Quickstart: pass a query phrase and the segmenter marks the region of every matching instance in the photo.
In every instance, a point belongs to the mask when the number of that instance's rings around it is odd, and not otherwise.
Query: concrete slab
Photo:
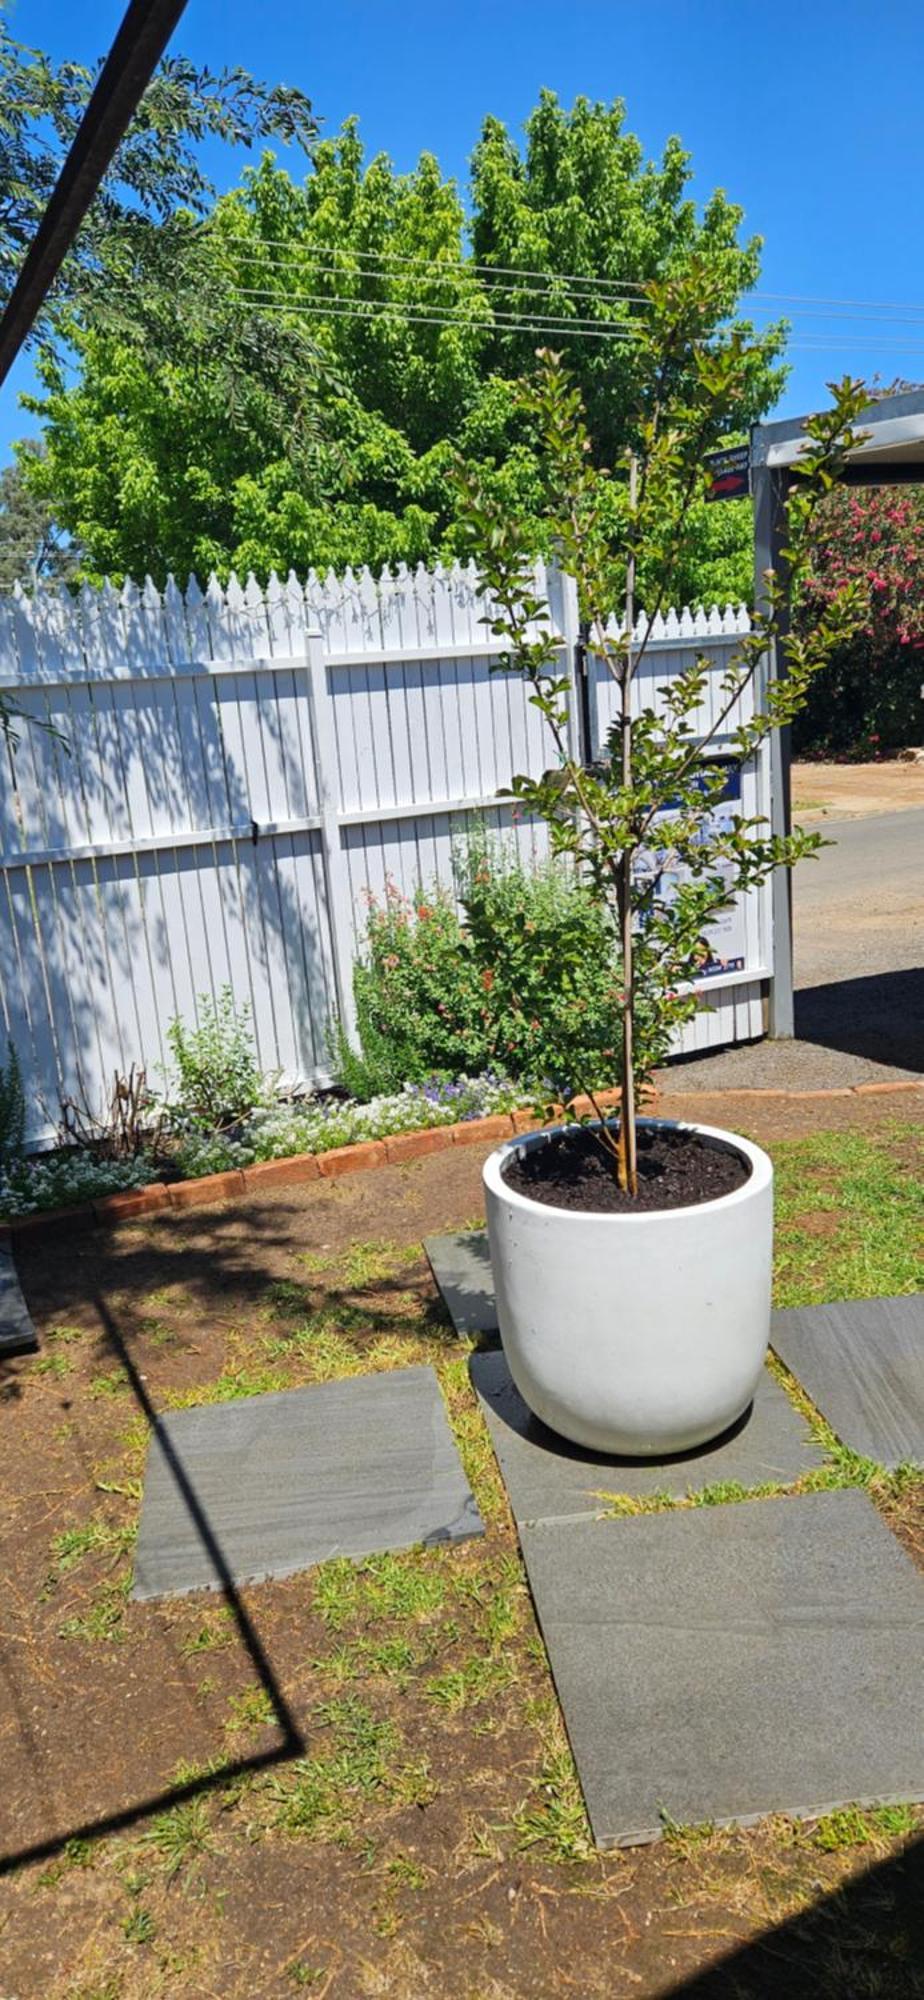
[[[775,1312],[771,1336],[774,1350],[807,1391],[845,1446],[890,1468],[909,1461],[924,1464],[924,1294],[842,1302]]]
[[[0,1250],[0,1359],[38,1350],[38,1339],[19,1282],[12,1255],[8,1250]]]
[[[484,1230],[432,1236],[424,1239],[424,1246],[436,1282],[456,1330],[460,1335],[473,1337],[497,1331],[497,1316],[487,1234]]]
[[[522,1540],[532,1590],[596,1840],[601,1846],[634,1844],[658,1837],[666,1814],[677,1822],[749,1823],[770,1813],[811,1817],[851,1802],[870,1804],[924,1799],[924,1579],[863,1493],[850,1490],[611,1520],[583,1520],[523,1529]]]
[[[597,1514],[606,1506],[604,1495],[620,1494],[642,1497],[663,1492],[677,1498],[724,1481],[749,1488],[768,1483],[791,1483],[825,1460],[823,1452],[810,1438],[807,1426],[769,1372],[764,1370],[752,1408],[743,1422],[707,1447],[657,1462],[598,1455],[555,1435],[530,1412],[513,1383],[501,1350],[473,1354],[469,1365],[518,1525]]]
[[[162,1418],[149,1448],[132,1595],[141,1599],[220,1587],[229,1577],[238,1583],[285,1576],[337,1556],[361,1557],[372,1553],[466,1538],[484,1531],[450,1431],[435,1372],[426,1365],[174,1412]]]

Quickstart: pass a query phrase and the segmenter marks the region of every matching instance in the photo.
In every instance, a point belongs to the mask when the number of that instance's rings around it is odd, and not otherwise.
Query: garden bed
[[[832,1912],[824,1897],[875,1862],[887,1864],[917,1823],[914,1812],[837,1813],[813,1828],[773,1822],[742,1833],[668,1827],[662,1846],[622,1856],[594,1856],[492,1452],[467,1379],[467,1352],[444,1318],[419,1247],[422,1235],[475,1223],[487,1137],[363,1177],[252,1184],[232,1207],[152,1214],[85,1243],[63,1231],[22,1245],[18,1263],[43,1350],[6,1370],[2,1415],[9,1558],[4,1643],[11,1688],[4,1739],[3,1852],[51,1844],[0,1888],[6,1987],[28,2000],[176,2000],[315,1992],[339,2000],[386,1992],[396,2000],[497,1993],[507,2000],[559,2000],[563,1967],[575,1966],[586,2000],[626,1991],[654,2000],[740,1945],[756,1944],[745,1992],[770,1992],[780,1963],[798,1966],[821,2000],[860,1990],[904,2000],[912,1989],[902,1939],[913,1936],[915,1877],[893,1874],[888,1906],[874,1876]],[[487,1528],[485,1542],[323,1568],[242,1593],[253,1639],[215,1597],[137,1605],[126,1597],[148,1426],[128,1374],[157,1411],[422,1361],[434,1364]],[[775,1150],[780,1179],[777,1299],[782,1303],[919,1286],[924,1099],[847,1096],[826,1107],[834,1131],[778,1141],[820,1122],[819,1102],[737,1101],[725,1114]],[[871,1493],[912,1554],[924,1561],[921,1492],[872,1479]],[[261,1678],[253,1636],[304,1743],[288,1752]],[[798,1915],[800,1937],[771,1933]]]

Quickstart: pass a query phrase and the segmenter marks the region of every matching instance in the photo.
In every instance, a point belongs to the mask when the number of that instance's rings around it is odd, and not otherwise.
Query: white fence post
[[[577,581],[553,562],[547,570],[547,593],[551,623],[562,638],[563,665],[568,681],[568,753],[573,763],[582,762],[581,694],[578,670],[578,650],[580,643],[580,626]]]
[[[306,652],[317,802],[321,826],[321,841],[327,897],[329,930],[339,1021],[344,1034],[353,1047],[358,1047],[353,989],[353,965],[354,949],[350,882],[342,845],[337,793],[338,761],[332,702],[329,688],[327,659],[322,638],[309,635]]]

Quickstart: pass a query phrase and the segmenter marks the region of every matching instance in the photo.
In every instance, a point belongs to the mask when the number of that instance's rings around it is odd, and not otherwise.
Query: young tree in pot
[[[683,1449],[717,1433],[744,1411],[753,1393],[768,1340],[773,1171],[767,1158],[742,1140],[700,1131],[706,1173],[702,1190],[667,1213],[649,1175],[639,1179],[640,1094],[679,1024],[695,1011],[705,932],[732,900],[821,845],[818,833],[774,836],[763,820],[714,811],[726,790],[729,755],[739,767],[800,710],[813,677],[862,615],[862,593],[849,584],[825,603],[813,625],[786,640],[787,677],[765,685],[762,668],[809,576],[814,516],[857,435],[851,426],[868,399],[859,382],[832,384],[832,408],[809,421],[787,504],[786,576],[766,573],[762,596],[702,721],[711,663],[699,656],[645,707],[638,698],[639,673],[684,547],[692,506],[705,488],[704,454],[733,427],[761,343],[738,330],[715,333],[723,309],[713,273],[693,261],[681,274],[649,287],[636,334],[636,410],[623,468],[595,466],[582,401],[558,355],[540,352],[536,374],[521,385],[520,407],[541,448],[549,547],[575,580],[588,647],[613,678],[615,716],[597,761],[587,768],[572,752],[560,638],[513,518],[492,503],[473,470],[458,468],[461,503],[493,634],[505,647],[500,667],[524,675],[555,746],[557,762],[539,778],[516,777],[510,790],[524,810],[545,820],[555,852],[569,854],[612,916],[622,953],[620,1118],[610,1125],[581,1077],[572,1080],[597,1113],[582,1144],[609,1159],[608,1188],[590,1211],[561,1215],[562,1196],[541,1185],[550,1155],[547,1139],[525,1142],[538,1200],[518,1191],[509,1153],[487,1164],[488,1221],[502,1335],[517,1385],[540,1417],[584,1444],[641,1452]],[[716,1154],[732,1159],[731,1192],[715,1195]],[[601,1386],[608,1368],[617,1378],[612,1395]],[[703,1341],[686,1338],[698,1314]],[[580,1327],[580,1351],[566,1329]]]

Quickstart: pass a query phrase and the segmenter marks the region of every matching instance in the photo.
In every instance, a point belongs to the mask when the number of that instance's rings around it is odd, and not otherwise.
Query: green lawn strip
[[[920,1128],[895,1122],[880,1133],[821,1133],[808,1139],[781,1143],[773,1148],[776,1185],[776,1247],[775,1302],[780,1307],[810,1305],[837,1298],[888,1296],[914,1292],[924,1287],[924,1134]],[[818,1230],[817,1218],[831,1218],[828,1227]]]

